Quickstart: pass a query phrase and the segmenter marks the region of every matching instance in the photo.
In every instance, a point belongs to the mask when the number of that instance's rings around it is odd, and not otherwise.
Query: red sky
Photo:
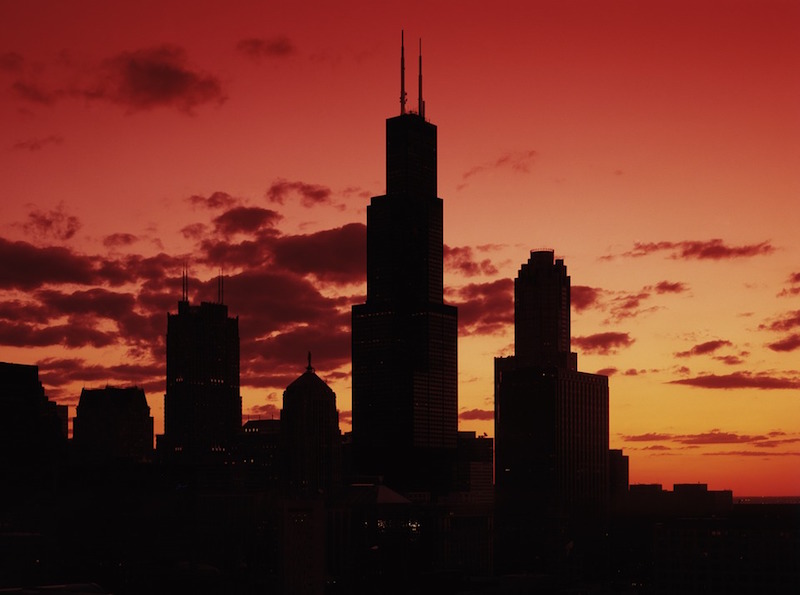
[[[793,1],[695,1],[410,2],[12,1],[0,0],[0,332],[0,361],[37,364],[49,397],[74,406],[83,387],[136,383],[145,387],[158,431],[163,425],[165,313],[177,310],[182,266],[189,263],[192,302],[216,299],[216,271],[225,268],[225,300],[240,323],[245,414],[272,416],[280,406],[282,391],[304,369],[306,350],[314,352],[314,366],[336,391],[344,430],[350,429],[349,307],[365,296],[364,223],[369,196],[384,193],[384,119],[399,113],[399,36],[406,29],[409,103],[416,106],[416,39],[423,38],[426,115],[439,126],[439,193],[445,201],[446,293],[460,313],[459,355],[461,428],[492,434],[493,357],[512,353],[512,279],[531,249],[550,248],[566,261],[573,285],[573,342],[581,370],[610,374],[612,446],[631,455],[631,482],[701,482],[742,495],[800,494],[800,236],[796,231],[800,215],[800,4]]]

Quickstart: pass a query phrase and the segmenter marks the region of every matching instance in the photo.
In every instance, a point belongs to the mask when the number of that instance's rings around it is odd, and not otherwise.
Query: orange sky
[[[37,364],[49,397],[75,406],[82,387],[136,383],[145,387],[158,432],[163,425],[165,312],[177,310],[182,264],[189,263],[193,301],[215,299],[217,270],[226,270],[225,300],[240,323],[244,407],[246,415],[275,415],[285,386],[303,371],[309,348],[318,372],[336,391],[344,430],[349,430],[349,306],[364,301],[364,208],[384,187],[384,120],[399,110],[399,36],[406,29],[409,105],[416,106],[416,39],[423,38],[426,114],[439,128],[439,193],[445,201],[446,299],[459,307],[460,427],[492,435],[493,356],[512,353],[512,279],[531,249],[552,248],[567,264],[573,287],[573,343],[581,370],[610,374],[612,446],[631,455],[631,482],[701,482],[742,495],[800,494],[800,234],[800,74],[800,6],[797,2],[717,0],[463,2],[341,2],[12,1],[0,0],[0,253],[0,361]]]

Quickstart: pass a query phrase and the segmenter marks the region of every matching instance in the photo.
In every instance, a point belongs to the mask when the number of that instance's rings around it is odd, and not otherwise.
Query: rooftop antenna
[[[422,59],[422,43],[420,37],[419,44],[419,67],[418,90],[418,111],[420,116],[424,119],[425,115],[425,107],[423,99]]]
[[[223,280],[222,267],[219,271],[218,282],[218,303],[223,305],[223,294],[224,290],[223,285]]]
[[[182,274],[182,301],[188,301],[188,269],[186,264],[184,263]]]
[[[401,115],[405,114],[406,97],[405,84],[405,71],[404,48],[404,32],[405,31],[401,30],[401,66],[400,81],[401,85],[400,102],[400,113]]]
[[[308,365],[306,371],[309,372],[314,372],[314,369],[311,364],[311,353],[312,352],[308,351]]]

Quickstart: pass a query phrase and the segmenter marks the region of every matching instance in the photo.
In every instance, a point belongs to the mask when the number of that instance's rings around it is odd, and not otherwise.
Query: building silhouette
[[[608,432],[608,377],[577,371],[577,354],[570,351],[570,279],[562,259],[554,261],[553,251],[531,252],[529,261],[523,264],[515,281],[515,355],[495,359],[495,474],[497,501],[498,544],[504,551],[496,560],[519,565],[522,570],[566,556],[566,546],[578,536],[592,531],[602,524],[608,505]]]
[[[424,117],[420,55],[419,106],[417,113],[405,111],[404,57],[401,49],[401,114],[386,120],[386,195],[373,197],[367,209],[367,300],[352,309],[352,354],[353,444],[356,472],[383,476],[387,485],[402,492],[439,493],[448,490],[454,479],[457,438],[457,309],[443,302],[443,200],[437,196],[437,128]]]
[[[68,414],[66,405],[59,405],[48,399],[39,377],[39,366],[0,362],[0,463],[0,475],[8,489],[0,491],[3,496],[10,496],[9,492],[18,491],[22,493],[50,486],[59,467],[63,462],[66,452]]]
[[[286,481],[291,492],[311,495],[320,493],[329,494],[335,489],[341,487],[341,442],[336,405],[336,395],[328,385],[316,375],[309,352],[309,362],[305,372],[288,386],[284,392],[280,423],[284,450]]]
[[[82,390],[73,425],[73,446],[77,459],[83,462],[95,463],[125,460],[129,461],[142,462],[150,459],[153,451],[153,422],[143,389],[135,386],[123,388],[108,386],[104,388]]]
[[[238,318],[228,317],[228,307],[222,303],[222,277],[219,278],[219,297],[216,303],[203,302],[198,306],[191,306],[188,300],[187,278],[184,273],[182,299],[178,304],[178,314],[168,314],[166,345],[167,354],[165,408],[165,434],[159,441],[159,451],[169,460],[189,462],[208,462],[225,460],[241,431],[242,407],[241,403]]]

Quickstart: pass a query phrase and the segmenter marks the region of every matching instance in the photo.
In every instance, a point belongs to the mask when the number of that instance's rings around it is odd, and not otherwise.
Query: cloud
[[[13,289],[30,290],[48,283],[67,283],[88,284],[94,282],[97,277],[92,261],[64,247],[36,247],[29,243],[21,241],[13,242],[0,237],[0,289]]]
[[[654,433],[644,433],[646,434],[630,435],[623,435],[622,439],[627,442],[647,442],[666,441],[674,439],[674,434]]]
[[[612,376],[618,372],[619,370],[615,367],[607,367],[596,371],[595,374],[605,376]]]
[[[23,229],[28,234],[40,238],[54,238],[60,240],[66,240],[72,238],[81,227],[81,223],[77,217],[67,214],[64,209],[64,204],[62,201],[55,210],[45,211],[34,209],[29,213],[27,221],[22,224]]]
[[[494,410],[470,409],[472,410],[468,410],[460,412],[458,416],[460,420],[471,421],[471,420],[488,421],[494,421]]]
[[[193,195],[185,199],[194,206],[201,206],[210,209],[229,208],[241,203],[240,199],[236,198],[225,192],[220,191],[216,191],[207,197],[200,195]]]
[[[253,233],[262,229],[274,227],[275,224],[282,219],[282,215],[273,210],[256,207],[249,207],[239,206],[230,209],[213,219],[216,231],[226,236],[231,236],[237,233]]]
[[[800,334],[794,333],[780,340],[768,344],[767,347],[772,350],[778,352],[789,352],[800,348]]]
[[[623,348],[630,347],[635,341],[628,333],[614,332],[604,332],[586,336],[572,338],[572,343],[587,353],[597,353],[602,355],[606,355],[616,353],[619,348]]]
[[[570,300],[572,309],[576,312],[581,312],[591,307],[600,305],[600,298],[603,292],[603,289],[577,285],[570,288]]]
[[[674,380],[668,383],[712,389],[721,389],[725,390],[732,389],[753,388],[767,390],[800,389],[800,377],[795,373],[788,375],[772,375],[767,373],[735,372],[727,375],[705,374],[690,378]]]
[[[727,355],[725,356],[716,356],[712,359],[714,359],[721,362],[727,365],[738,365],[743,364],[745,360],[741,357],[736,355]]]
[[[19,80],[12,85],[12,92],[20,99],[27,102],[45,106],[52,106],[58,99],[64,95],[64,92],[60,90],[49,90],[37,83],[24,81]]]
[[[290,40],[287,37],[281,36],[269,38],[249,38],[239,41],[236,47],[238,51],[252,58],[257,60],[265,57],[274,58],[286,57],[296,53],[296,49]]]
[[[671,293],[683,293],[688,291],[688,287],[684,283],[680,282],[675,282],[661,281],[655,285],[654,289],[658,294]]]
[[[725,346],[732,346],[731,342],[727,340],[714,340],[706,342],[694,346],[690,349],[682,352],[678,352],[674,354],[677,357],[687,357],[713,353]]]
[[[297,181],[290,181],[282,179],[278,179],[270,186],[266,192],[266,196],[270,202],[277,203],[283,205],[290,195],[298,195],[302,206],[309,208],[319,204],[331,203],[331,197],[332,193],[329,187]]]
[[[509,152],[490,162],[474,166],[462,174],[462,179],[466,180],[476,175],[485,171],[497,169],[510,169],[515,172],[520,173],[529,173],[537,154],[536,150],[525,150],[523,151]]]
[[[800,310],[796,310],[789,312],[768,324],[763,324],[759,326],[759,329],[783,332],[792,330],[800,326]]]
[[[35,138],[24,141],[19,141],[12,146],[13,149],[19,150],[38,151],[49,145],[61,145],[65,139],[62,136],[54,134],[45,137]]]
[[[352,223],[340,227],[310,234],[283,236],[270,241],[274,264],[296,272],[301,275],[311,274],[320,279],[343,284],[364,282],[366,267],[366,226],[360,223]]]
[[[498,272],[497,268],[493,265],[490,259],[483,259],[479,261],[475,259],[473,250],[470,246],[458,247],[451,247],[444,244],[444,263],[446,268],[450,270],[457,271],[468,277],[480,275],[493,275]]]
[[[92,86],[74,92],[90,99],[107,101],[124,106],[132,111],[149,110],[158,107],[173,107],[190,114],[196,107],[208,103],[222,103],[226,99],[219,79],[207,73],[190,69],[185,49],[172,45],[161,46],[122,53],[106,61],[102,74]]]
[[[109,248],[128,246],[138,241],[138,237],[129,233],[116,233],[106,236],[103,240],[103,245]]]
[[[279,407],[272,403],[264,403],[266,404],[256,405],[248,408],[242,413],[244,413],[243,417],[262,419],[279,419],[281,411]]]
[[[452,304],[458,307],[459,325],[459,332],[460,336],[471,335],[491,335],[500,333],[514,324],[513,280],[506,278],[484,283],[473,283],[459,288],[447,290],[447,294]]]
[[[728,246],[721,238],[702,241],[687,241],[673,242],[669,241],[649,242],[635,242],[632,250],[625,252],[620,256],[637,258],[661,252],[668,252],[671,259],[721,260],[728,259],[747,258],[762,255],[772,254],[776,249],[769,241],[739,246]],[[614,258],[612,254],[603,258]]]

